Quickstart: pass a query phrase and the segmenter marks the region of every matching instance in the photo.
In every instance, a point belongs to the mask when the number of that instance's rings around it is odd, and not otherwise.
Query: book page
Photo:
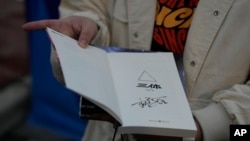
[[[119,115],[120,115],[119,111],[119,107],[117,101],[117,96],[116,98],[112,77],[110,72],[109,64],[107,56],[107,53],[103,50],[95,47],[89,46],[86,48],[82,48],[78,45],[77,41],[70,38],[53,30],[49,29],[47,30],[52,42],[54,45],[58,54],[65,81],[66,87],[72,90],[93,102],[111,114],[115,118],[120,122]]]
[[[120,131],[126,133],[151,134],[165,135],[177,133],[181,136],[193,136],[195,133],[195,126],[191,112],[179,77],[172,53],[109,53],[109,59],[115,87],[118,95],[118,100],[120,105],[123,127],[120,128]]]

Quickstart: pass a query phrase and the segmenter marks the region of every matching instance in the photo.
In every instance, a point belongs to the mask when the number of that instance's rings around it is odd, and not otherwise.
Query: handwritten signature
[[[167,104],[167,102],[163,99],[166,99],[166,96],[161,96],[163,97],[146,97],[142,100],[140,97],[140,101],[139,101],[135,103],[131,104],[131,106],[133,106],[137,105],[142,108],[147,107],[151,108],[151,107],[162,104]]]

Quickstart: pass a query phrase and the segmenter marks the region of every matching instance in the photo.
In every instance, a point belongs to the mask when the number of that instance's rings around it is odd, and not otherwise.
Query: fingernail
[[[83,40],[79,42],[79,45],[84,48],[87,46],[88,42],[84,40]]]

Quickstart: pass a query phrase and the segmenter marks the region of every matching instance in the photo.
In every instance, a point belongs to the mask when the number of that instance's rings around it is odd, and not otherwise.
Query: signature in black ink
[[[150,108],[157,105],[163,104],[167,104],[167,102],[163,99],[166,99],[166,96],[161,96],[163,97],[154,97],[156,98],[150,97],[146,97],[142,100],[140,97],[140,101],[139,101],[135,103],[131,104],[131,106],[133,106],[137,105],[142,108],[146,107],[146,106]]]

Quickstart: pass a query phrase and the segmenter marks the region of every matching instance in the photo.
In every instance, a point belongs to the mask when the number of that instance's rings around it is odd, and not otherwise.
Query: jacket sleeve
[[[229,89],[216,92],[212,98],[212,102],[206,107],[202,109],[193,111],[195,117],[196,117],[200,124],[202,128],[203,136],[203,140],[206,141],[225,141],[229,140],[230,135],[229,134],[229,130],[230,124],[250,124],[250,80],[244,84],[238,84]],[[217,119],[213,119],[212,116],[215,115]]]
[[[90,44],[100,46],[105,46],[109,45],[110,41],[110,32],[108,26],[109,21],[110,17],[108,11],[107,6],[109,3],[109,0],[61,0],[59,7],[60,18],[64,18],[72,15],[86,17],[91,19],[96,22],[99,28],[99,30],[95,38],[93,39],[92,40]],[[56,52],[53,47],[52,49],[50,62],[51,61],[53,73],[56,79],[60,81],[62,83],[64,83],[63,77],[56,53]]]

